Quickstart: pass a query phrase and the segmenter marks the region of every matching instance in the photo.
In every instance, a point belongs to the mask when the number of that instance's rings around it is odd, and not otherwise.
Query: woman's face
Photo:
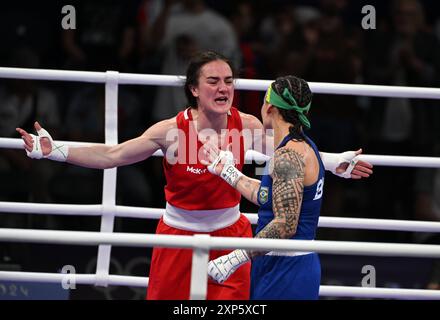
[[[229,111],[232,105],[234,94],[234,82],[232,70],[226,62],[221,60],[217,60],[205,64],[201,69],[197,86],[191,89],[192,94],[197,98],[198,106],[199,111],[204,112],[222,114],[227,114]]]

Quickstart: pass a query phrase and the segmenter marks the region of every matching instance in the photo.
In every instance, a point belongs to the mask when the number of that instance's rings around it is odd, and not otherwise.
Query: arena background
[[[329,82],[438,87],[440,71],[440,14],[438,1],[346,1],[342,0],[290,1],[167,1],[155,0],[119,1],[19,1],[4,1],[0,6],[0,66],[95,71],[114,70],[133,73],[182,74],[191,53],[198,49],[214,49],[222,52],[233,60],[242,79],[273,79],[280,75],[293,74],[314,82]],[[440,156],[440,110],[437,100],[372,98],[349,96],[315,95],[311,115],[312,129],[309,135],[316,140],[321,151],[338,152],[363,148],[366,154]],[[1,79],[0,84],[0,136],[18,138],[14,128],[19,126],[31,131],[34,119],[38,119],[58,140],[103,142],[104,86],[84,83],[52,82]],[[349,181],[327,174],[322,215],[327,216],[439,221],[440,209],[440,169],[377,167],[369,180]],[[30,161],[21,150],[0,149],[0,201],[90,204],[101,203],[102,172],[46,161]],[[373,265],[376,269],[378,287],[424,288],[439,283],[439,262],[431,259],[385,258],[322,255],[322,284],[361,285],[363,265]],[[154,122],[173,115],[185,106],[181,95],[169,87],[139,86],[119,86],[119,142],[137,136]],[[73,265],[78,273],[94,273],[97,248],[0,243],[0,270],[57,272],[65,265]],[[117,205],[164,208],[162,158],[151,158],[144,162],[118,170]],[[0,299],[144,299],[145,288],[79,286],[69,292],[59,286],[1,281]],[[1,213],[0,227],[11,228],[99,231],[100,218],[12,214]],[[419,243],[440,243],[438,236],[420,233],[368,231],[320,228],[317,239]],[[120,248],[114,247],[111,273],[144,276],[148,275],[150,249]],[[117,218],[114,230],[118,232],[154,233],[156,221]],[[241,110],[259,116],[262,92],[236,91],[235,103]],[[361,8],[372,4],[376,10],[376,30],[363,30]],[[76,30],[63,30],[61,21],[65,15],[61,11],[66,4],[76,8]],[[187,27],[189,22],[175,17],[179,10],[195,11],[210,19],[199,18],[197,27]],[[243,212],[256,212],[257,208],[243,200],[241,206]],[[246,172],[252,176],[254,167],[247,165]]]

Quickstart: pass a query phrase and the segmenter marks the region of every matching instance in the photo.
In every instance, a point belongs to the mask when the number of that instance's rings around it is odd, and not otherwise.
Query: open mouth
[[[226,97],[218,97],[220,98],[216,98],[215,101],[216,103],[221,104],[226,104],[228,102],[228,98]]]

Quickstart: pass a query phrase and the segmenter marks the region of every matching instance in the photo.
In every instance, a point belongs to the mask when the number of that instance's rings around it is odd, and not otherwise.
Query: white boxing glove
[[[355,151],[349,151],[337,154],[331,153],[321,153],[321,158],[323,162],[325,169],[331,172],[336,175],[347,179],[351,178],[351,174],[356,164],[359,160],[357,156]],[[342,173],[337,173],[336,170],[342,163],[350,163],[346,170]]]
[[[224,255],[216,259],[212,260],[208,263],[208,274],[211,279],[218,283],[222,283],[228,279],[240,266],[250,261],[250,258],[246,252],[246,251],[239,249],[233,251],[227,255]]]
[[[27,156],[34,159],[38,159],[45,158],[56,161],[65,162],[67,159],[69,150],[67,145],[55,143],[51,136],[45,129],[41,128],[41,129],[37,131],[38,136],[30,134],[33,140],[33,148],[31,152],[26,150]],[[52,151],[47,155],[43,155],[41,144],[41,138],[47,138],[50,142],[52,147]]]
[[[234,159],[232,151],[220,151],[216,159],[207,167],[209,172],[213,174],[217,174],[215,169],[219,163],[223,163],[223,168],[219,176],[224,179],[227,183],[234,187],[235,187],[238,181],[243,175],[234,165]]]

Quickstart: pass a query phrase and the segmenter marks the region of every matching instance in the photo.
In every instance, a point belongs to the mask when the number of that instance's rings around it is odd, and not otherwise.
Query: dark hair
[[[280,77],[275,80],[271,85],[272,89],[281,97],[286,87],[295,99],[299,107],[306,107],[312,100],[313,95],[307,82],[300,78],[290,75],[288,76]],[[289,128],[289,132],[292,137],[301,141],[306,139],[305,138],[302,128],[303,128],[302,124],[299,119],[297,111],[293,110],[287,110],[278,108],[278,110],[285,121],[293,125]]]
[[[190,88],[198,85],[198,81],[200,74],[201,69],[204,65],[213,61],[221,60],[227,63],[231,67],[233,77],[235,78],[235,72],[232,63],[223,55],[213,51],[203,51],[195,54],[191,59],[188,68],[187,67],[186,80],[184,86],[185,94],[188,102],[188,106],[193,108],[197,108],[197,99],[193,95]]]

